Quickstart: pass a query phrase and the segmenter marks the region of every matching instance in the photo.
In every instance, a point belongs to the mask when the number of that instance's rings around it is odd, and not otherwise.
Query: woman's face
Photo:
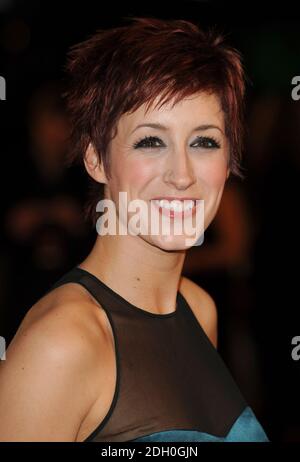
[[[115,201],[118,219],[120,219],[119,191],[127,193],[127,204],[136,199],[145,201],[149,209],[140,216],[143,223],[148,218],[148,234],[136,235],[135,239],[143,239],[155,246],[165,250],[180,250],[189,248],[193,244],[187,245],[186,239],[192,237],[185,234],[184,227],[180,236],[171,231],[175,220],[184,220],[181,213],[170,217],[171,233],[165,235],[160,231],[158,235],[150,232],[151,209],[150,204],[159,204],[152,200],[168,198],[204,200],[204,228],[197,229],[197,239],[209,225],[217,212],[226,179],[229,172],[228,165],[229,151],[227,138],[225,137],[224,114],[221,109],[218,97],[213,94],[200,93],[180,101],[171,109],[171,103],[155,110],[153,105],[146,114],[144,105],[134,112],[123,114],[118,124],[117,134],[111,143],[111,166],[112,178],[106,181],[105,197]],[[135,213],[128,212],[127,217],[128,222]],[[192,215],[192,221],[196,225],[196,215]],[[154,205],[154,209],[159,216],[158,208]]]

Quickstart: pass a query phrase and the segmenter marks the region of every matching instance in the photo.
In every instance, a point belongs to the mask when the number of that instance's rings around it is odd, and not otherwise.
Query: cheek
[[[146,185],[153,177],[157,176],[158,172],[154,171],[155,167],[153,162],[140,162],[136,158],[132,163],[128,160],[123,162],[119,162],[114,168],[114,176],[112,179],[111,185],[113,189],[127,191],[130,189],[137,189]]]
[[[199,176],[201,181],[206,185],[209,190],[217,190],[223,187],[226,180],[227,170],[227,162],[222,158],[212,160],[205,162],[203,162],[199,169]]]
[[[201,183],[203,187],[203,191],[205,202],[205,219],[204,228],[206,229],[212,221],[216,214],[220,204],[223,193],[224,187],[226,181],[227,167],[227,163],[223,159],[219,159],[212,162],[208,162],[205,166],[201,171]]]
[[[158,172],[156,170],[155,163],[150,161],[148,162],[144,160],[142,161],[136,160],[133,162],[128,162],[121,175],[125,178],[126,176],[126,183],[135,188],[143,187],[153,178],[157,177]]]

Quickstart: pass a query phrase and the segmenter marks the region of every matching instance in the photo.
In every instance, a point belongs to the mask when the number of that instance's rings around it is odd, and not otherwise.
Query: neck
[[[154,313],[165,314],[176,310],[176,297],[180,282],[182,269],[186,252],[185,250],[173,251],[164,251],[143,240],[140,236],[124,235],[113,236],[109,235],[102,236],[98,235],[92,250],[86,259],[78,266],[92,273],[129,302],[138,307]]]

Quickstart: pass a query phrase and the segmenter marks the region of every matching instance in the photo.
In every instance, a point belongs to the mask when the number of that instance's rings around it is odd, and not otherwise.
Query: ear
[[[84,161],[85,167],[89,175],[96,181],[100,183],[107,183],[107,179],[104,171],[103,164],[99,161],[99,157],[92,143],[89,143],[89,144],[84,156]]]
[[[228,166],[227,171],[226,178],[227,180],[230,174],[230,169]]]

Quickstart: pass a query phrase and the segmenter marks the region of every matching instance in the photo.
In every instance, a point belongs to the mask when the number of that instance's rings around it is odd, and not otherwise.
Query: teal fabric
[[[261,425],[257,419],[251,408],[247,406],[233,425],[228,433],[225,437],[220,437],[195,430],[171,430],[158,432],[132,440],[132,442],[269,442],[269,440]]]

